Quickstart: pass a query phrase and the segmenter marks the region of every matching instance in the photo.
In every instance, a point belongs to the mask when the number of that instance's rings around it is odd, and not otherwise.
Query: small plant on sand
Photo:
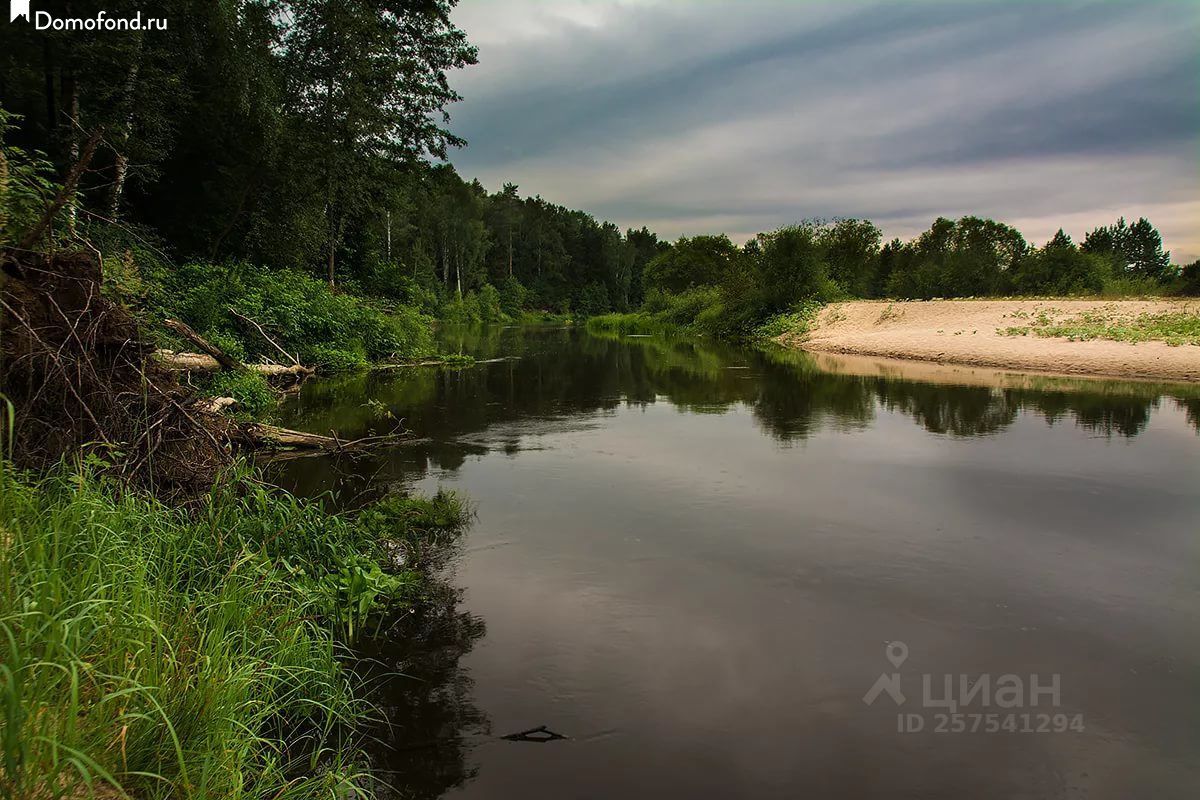
[[[998,332],[1008,336],[1029,335],[1064,338],[1074,341],[1101,339],[1134,343],[1150,341],[1161,341],[1173,346],[1200,345],[1200,314],[1195,311],[1184,311],[1153,314],[1123,315],[1111,307],[1097,310],[1085,311],[1067,319],[1055,319],[1043,311],[1030,325],[1009,327]]]

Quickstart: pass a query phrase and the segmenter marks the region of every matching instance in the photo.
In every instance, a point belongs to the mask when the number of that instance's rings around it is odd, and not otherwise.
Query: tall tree
[[[412,160],[427,154],[444,158],[448,147],[464,144],[445,127],[448,118],[444,106],[461,98],[449,86],[446,71],[476,62],[476,51],[448,18],[455,0],[283,0],[280,14],[285,26],[283,40],[287,73],[292,83],[288,94],[298,115],[308,123],[310,133],[298,155],[316,164],[322,183],[327,275],[330,285],[335,285],[337,253],[348,223],[365,208],[374,188],[383,181],[379,162]]]

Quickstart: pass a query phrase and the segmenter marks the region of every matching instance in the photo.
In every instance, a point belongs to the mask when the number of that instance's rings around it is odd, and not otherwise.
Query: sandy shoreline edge
[[[812,351],[1075,376],[1156,379],[1172,381],[1200,382],[1200,345],[1172,346],[1162,342],[1072,341],[1067,339],[1004,335],[1001,330],[1022,325],[1028,318],[1043,314],[1065,317],[1093,310],[1125,316],[1184,312],[1200,314],[1200,300],[1047,300],[997,300],[853,301],[831,304],[820,311],[813,327],[805,335],[785,334],[775,340],[782,345]]]

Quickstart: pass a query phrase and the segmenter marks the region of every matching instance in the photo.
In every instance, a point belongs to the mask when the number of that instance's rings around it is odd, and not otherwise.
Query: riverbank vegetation
[[[866,220],[812,221],[761,234],[740,248],[725,236],[701,236],[681,240],[647,264],[643,278],[646,299],[638,312],[605,316],[589,323],[595,331],[650,332],[677,327],[712,336],[740,339],[794,333],[809,325],[820,302],[861,298],[924,299],[962,297],[1041,296],[1152,296],[1200,294],[1200,262],[1182,268],[1172,264],[1154,227],[1144,218],[1130,225],[1124,220],[1092,230],[1078,246],[1061,230],[1042,247],[1031,246],[1015,228],[990,220],[968,217],[957,220],[937,219],[927,232],[906,243],[896,240],[883,245],[881,229]]]
[[[395,496],[356,514],[334,514],[262,485],[244,470],[226,475],[187,508],[172,507],[105,477],[102,460],[94,456],[37,476],[0,468],[0,661],[0,793],[7,797],[258,797],[353,796],[368,786],[358,739],[362,720],[371,714],[342,658],[343,644],[420,600],[431,546],[458,535],[468,515],[461,501],[445,492],[426,499]]]
[[[1200,312],[1144,313],[1133,315],[1122,313],[1119,308],[1109,307],[1072,314],[1065,314],[1054,309],[1047,309],[1034,316],[1026,315],[1021,324],[1010,326],[1002,331],[1005,335],[1018,336],[1060,337],[1076,341],[1103,339],[1134,343],[1150,341],[1161,341],[1173,346],[1188,345],[1200,345]]]

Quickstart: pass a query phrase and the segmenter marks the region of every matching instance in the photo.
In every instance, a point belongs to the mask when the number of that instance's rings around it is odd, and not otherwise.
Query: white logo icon
[[[901,689],[901,676],[899,672],[888,673],[882,674],[863,698],[864,704],[871,705],[883,693],[887,693],[896,705],[904,705],[905,697]],[[885,656],[895,669],[899,669],[908,656],[908,649],[904,642],[895,641],[888,644],[885,650]]]
[[[24,17],[26,22],[30,22],[30,0],[10,0],[10,23],[20,17]]]

